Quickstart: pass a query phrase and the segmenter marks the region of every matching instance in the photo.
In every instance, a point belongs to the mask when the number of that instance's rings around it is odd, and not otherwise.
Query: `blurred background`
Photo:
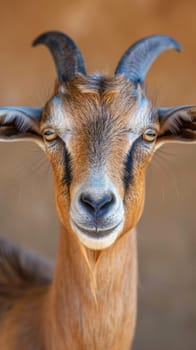
[[[183,47],[182,55],[172,51],[164,53],[156,61],[147,77],[148,94],[159,106],[167,106],[196,103],[196,2],[179,0],[106,0],[57,0],[53,1],[39,0],[1,0],[0,5],[0,105],[24,105],[39,106],[44,104],[52,92],[56,74],[51,57],[45,47],[31,48],[31,42],[39,34],[48,30],[61,30],[72,36],[83,52],[89,72],[98,71],[113,73],[119,59],[127,47],[136,40],[151,34],[168,34],[179,40]],[[189,145],[170,145],[161,149],[154,158],[147,175],[146,202],[144,213],[138,228],[139,254],[139,305],[137,329],[134,350],[191,350],[196,349],[196,220],[195,202],[196,194],[196,168],[195,161],[196,147]],[[55,257],[59,226],[53,199],[52,176],[49,165],[41,151],[32,143],[10,144],[0,143],[0,231],[2,235],[26,247],[51,258]]]

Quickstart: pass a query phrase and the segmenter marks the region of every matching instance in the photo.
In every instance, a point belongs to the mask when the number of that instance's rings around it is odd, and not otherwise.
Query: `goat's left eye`
[[[56,139],[58,135],[57,134],[54,129],[48,128],[44,130],[43,135],[47,142],[48,141],[52,141]]]
[[[144,140],[148,142],[152,142],[156,139],[157,135],[157,134],[156,130],[149,128],[145,130],[142,136]]]

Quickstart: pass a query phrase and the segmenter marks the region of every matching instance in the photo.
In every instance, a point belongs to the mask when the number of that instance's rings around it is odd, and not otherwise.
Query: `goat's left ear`
[[[0,141],[23,141],[27,140],[34,141],[40,145],[38,146],[42,146],[42,138],[40,133],[40,129],[39,127],[42,110],[41,108],[21,107],[0,107]]]
[[[168,108],[158,108],[158,114],[160,125],[160,131],[157,140],[156,148],[159,148],[163,144],[169,142],[178,142],[182,143],[185,142],[187,143],[196,142],[196,106],[178,106],[180,107]]]

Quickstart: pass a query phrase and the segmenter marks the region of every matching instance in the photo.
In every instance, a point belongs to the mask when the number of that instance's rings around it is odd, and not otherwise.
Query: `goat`
[[[63,350],[109,350],[130,349],[133,340],[136,320],[137,288],[137,240],[135,228],[142,213],[144,201],[145,173],[155,151],[163,144],[170,142],[181,142],[190,143],[196,141],[196,108],[192,106],[182,106],[171,108],[156,108],[147,98],[144,86],[145,77],[152,63],[159,54],[168,49],[181,49],[177,41],[168,36],[160,35],[149,36],[137,42],[128,49],[122,57],[112,78],[101,74],[87,75],[82,54],[74,42],[66,35],[60,32],[48,32],[40,35],[32,45],[45,44],[53,56],[58,74],[58,80],[53,95],[43,108],[17,107],[0,107],[0,141],[34,141],[44,150],[54,171],[55,193],[56,204],[61,224],[61,232],[56,264],[54,269],[43,262],[5,241],[0,240],[0,348],[6,350],[30,349]]]

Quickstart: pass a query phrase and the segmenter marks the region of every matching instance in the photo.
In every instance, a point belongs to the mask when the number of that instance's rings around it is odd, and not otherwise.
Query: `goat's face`
[[[61,221],[69,233],[76,235],[85,246],[91,249],[103,249],[108,247],[119,237],[129,231],[137,224],[143,208],[144,194],[145,172],[155,150],[165,142],[196,142],[195,126],[196,112],[194,108],[187,106],[165,109],[153,107],[146,97],[143,87],[143,81],[146,73],[156,56],[167,48],[179,48],[178,43],[169,37],[163,36],[154,36],[143,39],[134,45],[125,53],[118,66],[114,77],[109,78],[99,75],[87,76],[85,70],[83,59],[79,50],[73,41],[62,33],[52,32],[40,36],[35,43],[45,43],[52,52],[58,71],[60,81],[56,87],[54,97],[48,102],[44,108],[4,107],[0,108],[0,140],[5,141],[28,140],[34,140],[44,149],[53,167],[55,177],[56,201]]]
[[[88,77],[79,76],[66,85],[60,85],[57,89],[57,94],[49,102],[44,110],[41,122],[41,130],[45,140],[45,149],[53,166],[56,182],[56,198],[62,223],[66,226],[69,218],[72,229],[86,246],[93,249],[102,249],[112,244],[120,234],[134,227],[139,218],[143,204],[144,180],[145,171],[152,156],[159,128],[157,115],[153,111],[151,105],[143,95],[142,91],[135,91],[135,87],[123,77],[105,78],[100,76]]]

